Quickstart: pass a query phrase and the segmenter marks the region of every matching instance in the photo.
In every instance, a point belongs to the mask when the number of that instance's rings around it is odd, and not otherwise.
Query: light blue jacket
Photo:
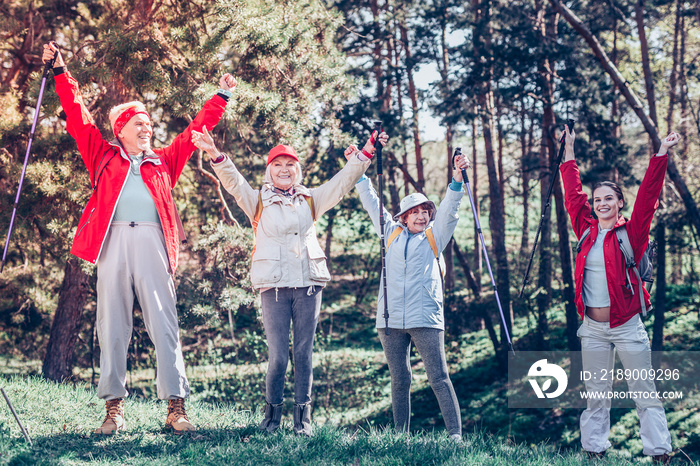
[[[442,283],[437,261],[425,233],[410,235],[406,227],[393,242],[386,252],[387,285],[389,314],[389,328],[404,329],[423,327],[444,330],[443,294]],[[444,271],[444,261],[441,253],[447,245],[456,227],[458,219],[458,211],[464,191],[456,191],[448,187],[445,197],[438,207],[434,222],[430,222]],[[356,184],[363,206],[368,212],[378,235],[380,230],[379,221],[379,198],[368,178]],[[385,329],[383,288],[380,284],[378,296],[376,327]],[[392,220],[392,216],[384,208],[385,224],[385,242],[395,229],[401,227],[400,223]]]

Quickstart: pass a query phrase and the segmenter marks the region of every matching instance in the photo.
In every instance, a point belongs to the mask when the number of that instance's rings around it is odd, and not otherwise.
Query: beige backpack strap
[[[262,214],[263,205],[262,200],[261,194],[261,190],[259,190],[258,195],[258,201],[254,215],[252,220],[252,224],[254,231],[254,233],[256,229]]]
[[[428,240],[432,250],[433,250],[435,257],[439,259],[439,254],[435,239],[431,228],[429,228],[424,231]]]
[[[386,245],[386,246],[387,251],[389,247],[396,238],[400,235],[403,230],[403,228],[399,226],[391,233],[387,240]]]
[[[307,202],[309,206],[312,216],[312,218],[314,223],[317,221],[314,201],[312,196],[305,196]]]

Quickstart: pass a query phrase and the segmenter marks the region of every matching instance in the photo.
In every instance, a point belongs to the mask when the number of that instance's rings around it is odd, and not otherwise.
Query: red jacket
[[[79,151],[88,170],[92,187],[97,184],[81,216],[71,250],[74,255],[95,264],[98,259],[130,166],[130,161],[117,141],[107,142],[102,136],[84,103],[77,82],[68,72],[55,76],[56,90],[66,115],[67,130],[76,141]],[[158,148],[145,154],[141,169],[141,176],[154,201],[160,220],[165,239],[170,268],[174,273],[178,263],[178,237],[176,213],[171,190],[196,148],[191,141],[191,130],[201,131],[203,125],[210,129],[218,123],[225,110],[226,100],[218,95],[207,101],[192,123],[165,148]],[[99,173],[99,183],[95,178]]]
[[[613,229],[605,238],[603,246],[607,282],[610,299],[610,328],[620,326],[642,310],[637,293],[639,288],[635,274],[630,273],[630,280],[634,289],[634,293],[626,287],[625,259],[617,241],[614,230],[625,224],[636,262],[640,260],[648,245],[651,221],[658,204],[658,200],[663,184],[668,160],[667,156],[652,157],[638,193],[629,222],[620,215]],[[578,312],[582,320],[585,310],[582,294],[584,269],[586,257],[596,240],[598,233],[598,220],[593,218],[587,194],[583,193],[577,163],[572,160],[563,163],[560,168],[565,191],[565,204],[571,220],[575,234],[579,239],[586,230],[591,229],[591,233],[581,246],[581,251],[577,254],[574,273],[575,283],[575,300]],[[651,307],[649,294],[642,285],[646,306]]]

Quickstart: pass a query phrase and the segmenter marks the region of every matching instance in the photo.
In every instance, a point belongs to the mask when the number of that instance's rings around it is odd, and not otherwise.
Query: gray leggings
[[[378,332],[388,363],[391,377],[392,403],[394,422],[397,430],[409,432],[410,423],[410,390],[412,379],[410,360],[410,346],[412,340],[424,363],[429,382],[436,396],[449,434],[461,434],[461,422],[459,405],[454,388],[449,377],[444,349],[444,331],[431,328],[389,329],[389,335],[385,335],[385,330],[381,327]]]
[[[313,343],[321,307],[322,287],[315,287],[309,296],[309,287],[303,288],[287,288],[269,289],[261,294],[262,316],[269,352],[269,363],[266,378],[266,401],[271,404],[283,403],[284,381],[289,359],[289,346],[290,324],[293,324],[294,403],[302,404],[310,402],[313,375],[312,360]]]

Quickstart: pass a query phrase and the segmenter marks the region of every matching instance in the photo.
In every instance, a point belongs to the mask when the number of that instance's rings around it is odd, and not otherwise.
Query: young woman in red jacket
[[[613,379],[609,375],[614,366],[614,347],[625,369],[651,369],[651,353],[648,335],[639,315],[642,310],[638,293],[642,293],[647,308],[651,307],[648,293],[633,273],[627,273],[625,260],[614,230],[626,228],[637,264],[647,248],[651,223],[663,185],[668,159],[667,150],[679,141],[679,135],[672,132],[663,140],[659,151],[651,160],[638,192],[630,219],[626,220],[620,213],[625,203],[622,191],[615,183],[606,181],[597,183],[593,189],[593,207],[596,217],[592,215],[588,197],[583,191],[574,154],[575,135],[567,126],[565,160],[560,169],[565,190],[565,203],[577,238],[590,231],[577,254],[574,276],[576,305],[583,322],[578,331],[582,348],[583,370],[597,375],[586,382],[586,392],[611,392]],[[653,457],[654,461],[667,462],[672,448],[663,406],[659,398],[634,398],[640,421],[643,453]],[[601,457],[611,445],[609,439],[611,399],[588,399],[587,406],[580,419],[582,446],[590,457]],[[653,380],[628,380],[629,392],[657,392]]]
[[[230,92],[237,84],[229,73],[220,78],[220,92],[207,102],[191,124],[167,147],[151,149],[150,143],[153,133],[150,117],[142,102],[131,102],[113,107],[109,113],[114,138],[110,141],[105,140],[85,105],[77,82],[67,70],[61,54],[53,44],[45,44],[42,58],[45,64],[55,57],[54,68],[56,90],[66,115],[66,129],[75,140],[89,174],[93,191],[77,227],[71,251],[74,255],[97,265],[97,332],[101,351],[98,396],[106,401],[107,415],[95,434],[113,434],[124,428],[124,405],[128,347],[132,332],[134,295],[138,297],[147,331],[156,348],[157,370],[157,395],[169,401],[165,427],[177,434],[195,430],[185,413],[184,401],[190,394],[179,337],[175,290],[171,274],[176,270],[178,257],[178,220],[171,191],[196,147],[191,143],[191,131],[214,127],[223,115]]]

